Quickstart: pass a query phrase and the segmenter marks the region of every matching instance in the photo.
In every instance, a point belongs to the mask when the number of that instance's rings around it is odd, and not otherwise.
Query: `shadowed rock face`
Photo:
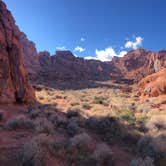
[[[76,80],[101,80],[110,79],[110,72],[112,67],[109,63],[92,60],[86,60],[82,58],[75,57],[70,51],[58,51],[57,50],[56,55],[50,56],[51,55],[47,52],[43,52],[39,53],[39,58],[42,70],[41,69],[40,77],[42,77],[46,79],[47,80],[54,80],[52,81],[60,80],[69,81]]]
[[[28,81],[27,73],[24,66],[22,56],[21,47],[19,39],[20,35],[20,32],[18,28],[15,24],[15,22],[9,11],[6,8],[5,4],[1,1],[0,2],[0,103],[12,103],[17,102],[21,103],[25,102],[27,103],[36,101],[35,100],[35,95],[33,90]]]

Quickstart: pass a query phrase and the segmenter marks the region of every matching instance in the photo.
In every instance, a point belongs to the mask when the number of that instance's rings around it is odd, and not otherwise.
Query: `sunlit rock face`
[[[28,81],[28,76],[23,63],[23,57],[21,49],[21,45],[19,39],[21,34],[18,28],[15,24],[15,22],[11,14],[6,8],[5,4],[1,1],[0,2],[0,103],[13,103],[17,102],[24,103],[34,102],[35,100],[35,95],[33,90]]]

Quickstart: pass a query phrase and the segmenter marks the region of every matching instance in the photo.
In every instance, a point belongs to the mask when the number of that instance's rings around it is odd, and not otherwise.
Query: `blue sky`
[[[158,51],[166,48],[166,24],[165,20],[166,16],[166,0],[27,0],[29,1],[21,0],[4,0],[15,18],[17,24],[23,32],[25,32],[29,39],[35,42],[38,51],[47,50],[53,54],[56,49],[67,49],[72,51],[77,55],[87,57],[94,57],[101,60],[108,60],[115,55],[122,56],[126,51],[142,47],[149,50]]]

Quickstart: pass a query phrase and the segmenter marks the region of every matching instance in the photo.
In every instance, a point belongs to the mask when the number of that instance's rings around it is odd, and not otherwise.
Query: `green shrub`
[[[136,119],[135,120],[134,112],[131,111],[127,109],[124,109],[124,111],[123,109],[119,115],[119,118],[123,120],[128,122],[130,124],[134,124]]]

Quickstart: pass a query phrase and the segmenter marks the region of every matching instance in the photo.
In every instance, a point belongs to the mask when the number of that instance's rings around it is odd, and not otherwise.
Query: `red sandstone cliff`
[[[15,24],[15,22],[11,14],[6,8],[5,4],[1,1],[0,2],[0,103],[8,103],[21,102],[25,102],[27,103],[35,101],[35,95],[33,90],[28,81],[28,76],[23,63],[23,57],[21,49],[21,45],[19,39],[21,34],[18,28]]]

